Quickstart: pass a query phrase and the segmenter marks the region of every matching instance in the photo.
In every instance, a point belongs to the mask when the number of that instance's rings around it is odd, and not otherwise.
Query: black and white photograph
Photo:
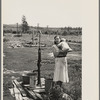
[[[3,69],[2,67],[3,75],[3,100],[82,100],[82,80],[83,82],[82,71],[82,65],[82,47],[83,43],[82,38],[83,40],[82,9],[82,0],[2,0],[2,5],[3,13],[2,11],[3,20],[2,18],[3,30],[2,34],[3,40]]]

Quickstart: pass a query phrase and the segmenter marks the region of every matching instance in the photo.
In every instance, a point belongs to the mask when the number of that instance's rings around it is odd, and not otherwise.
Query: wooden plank
[[[35,94],[33,91],[26,88],[25,87],[25,91],[29,94],[27,95],[35,100],[37,99],[36,95]]]
[[[39,100],[43,100],[42,96],[38,93],[34,92],[36,96],[36,98],[37,96]]]
[[[34,100],[32,98],[24,97],[23,96],[23,100]]]
[[[34,89],[33,91],[37,93],[45,93],[45,89]]]
[[[23,88],[17,80],[15,80],[13,81],[20,92],[23,97],[26,97],[27,95]]]
[[[38,93],[34,92],[33,89],[25,88],[25,89],[28,93],[30,97],[31,97],[35,100],[43,100],[42,96]]]
[[[16,100],[23,100],[23,98],[20,92],[14,82],[13,84],[14,86],[13,90],[13,94],[12,94],[15,99]]]

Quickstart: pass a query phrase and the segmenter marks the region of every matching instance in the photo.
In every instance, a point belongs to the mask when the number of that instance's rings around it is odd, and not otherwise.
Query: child
[[[72,50],[69,46],[66,41],[66,39],[62,38],[61,39],[61,40],[59,44],[56,46],[60,49],[59,50],[65,51],[66,52],[60,55],[64,55],[65,56],[67,52],[73,51]]]

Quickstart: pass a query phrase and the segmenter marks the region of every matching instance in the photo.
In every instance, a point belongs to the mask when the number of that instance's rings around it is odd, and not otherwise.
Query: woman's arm
[[[59,53],[58,56],[66,56],[68,52],[71,52],[72,50],[66,42],[65,46],[64,44],[61,46],[65,47],[63,49],[59,49]]]
[[[70,50],[68,49],[64,49],[66,50],[59,50],[59,53],[66,53]]]
[[[72,51],[71,47],[68,51],[68,52],[72,52]]]
[[[53,45],[52,50],[54,57],[65,56],[66,56],[69,51],[70,53],[69,48],[64,50],[60,50],[56,45]]]
[[[67,50],[59,50],[58,56],[66,56],[68,52],[69,49],[65,49]]]
[[[53,45],[52,48],[52,50],[54,57],[57,57],[59,53],[59,50],[57,46],[55,45]]]

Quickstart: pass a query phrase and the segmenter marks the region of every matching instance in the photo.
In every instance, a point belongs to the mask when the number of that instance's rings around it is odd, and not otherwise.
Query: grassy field
[[[24,42],[30,42],[32,37],[32,35],[27,35],[29,34],[24,35],[21,37],[14,37],[12,34],[8,33],[9,34],[5,34],[4,38],[8,40],[8,41],[3,43],[3,51],[5,55],[4,60],[4,64],[3,62],[4,68],[3,66],[4,72],[4,78],[3,76],[4,82],[3,81],[4,91],[4,100],[11,100],[12,97],[8,97],[11,99],[6,99],[6,97],[10,94],[8,90],[8,89],[12,87],[11,80],[11,76],[20,77],[23,71],[28,71],[37,69],[38,51],[38,47],[33,47],[15,48],[8,48],[10,43],[13,43],[13,41],[20,41],[21,43]],[[69,76],[70,80],[69,84],[65,84],[63,85],[64,91],[70,95],[70,96],[76,100],[79,100],[77,99],[81,98],[81,77],[82,65],[81,67],[82,59],[82,51],[81,53],[82,40],[80,35],[78,36],[73,35],[69,35],[67,36],[62,36],[65,38],[69,41],[70,39],[70,42],[68,42],[69,46],[73,49],[73,52],[69,53],[68,56],[68,64]],[[41,43],[46,45],[46,47],[41,47],[42,58],[41,67],[41,76],[44,77],[49,76],[49,75],[53,76],[54,66],[54,58],[50,57],[48,54],[52,52],[52,48],[54,35],[42,35],[41,38]],[[36,36],[35,38],[37,38]]]

